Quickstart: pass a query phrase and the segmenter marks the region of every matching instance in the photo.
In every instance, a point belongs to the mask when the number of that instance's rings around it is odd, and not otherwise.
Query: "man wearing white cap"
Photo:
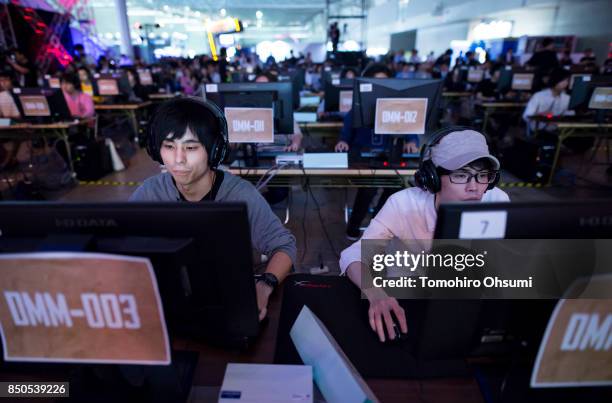
[[[434,134],[428,144],[422,147],[420,168],[415,174],[417,187],[405,189],[390,196],[381,210],[371,221],[361,239],[374,239],[379,240],[397,238],[401,240],[431,240],[435,229],[438,207],[443,203],[468,201],[495,202],[509,201],[508,195],[494,185],[498,182],[500,164],[497,158],[490,154],[484,135],[469,128],[448,128]],[[390,339],[395,338],[391,311],[396,316],[400,329],[404,333],[408,331],[404,311],[395,298],[387,296],[382,289],[373,288],[362,290],[370,302],[369,321],[373,330],[378,333],[380,341],[385,342],[385,327]],[[361,241],[360,239],[342,252],[339,263],[342,274],[347,274],[351,281],[361,288],[361,275],[364,268],[361,261]]]

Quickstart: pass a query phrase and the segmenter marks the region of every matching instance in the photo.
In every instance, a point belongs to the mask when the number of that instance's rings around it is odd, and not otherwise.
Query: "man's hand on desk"
[[[371,288],[363,291],[370,303],[368,314],[370,326],[378,335],[381,342],[385,342],[385,327],[391,341],[395,338],[394,322],[392,318],[392,314],[396,317],[402,333],[407,333],[408,331],[404,309],[398,303],[397,299],[388,296],[383,290]]]
[[[349,144],[344,141],[339,141],[336,145],[334,150],[336,151],[334,152],[348,152],[349,150]]]
[[[403,151],[405,153],[416,153],[419,151],[419,147],[417,146],[416,142],[409,142],[404,144]]]
[[[267,310],[268,302],[270,295],[272,294],[273,288],[269,286],[263,282],[256,282],[256,288],[257,304],[259,312],[259,321],[261,321],[265,318],[267,314]]]

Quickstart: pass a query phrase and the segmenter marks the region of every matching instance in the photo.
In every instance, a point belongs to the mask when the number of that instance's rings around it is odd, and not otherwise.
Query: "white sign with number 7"
[[[459,239],[504,239],[506,231],[507,211],[492,211],[490,212],[463,212],[461,216],[459,232]]]

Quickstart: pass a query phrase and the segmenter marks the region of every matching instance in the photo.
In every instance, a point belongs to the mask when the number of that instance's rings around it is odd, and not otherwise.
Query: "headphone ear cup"
[[[415,182],[419,187],[432,193],[437,193],[440,189],[441,185],[440,183],[440,179],[437,173],[434,165],[432,161],[427,160],[422,163],[420,168],[415,174]]]
[[[153,124],[151,124],[149,129],[148,132],[147,138],[145,143],[145,147],[148,155],[156,162],[163,164],[162,159],[161,161],[161,156],[156,148],[152,130]]]

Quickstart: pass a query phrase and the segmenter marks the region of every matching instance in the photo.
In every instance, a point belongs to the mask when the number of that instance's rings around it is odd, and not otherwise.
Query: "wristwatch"
[[[274,290],[278,285],[278,280],[276,276],[274,274],[266,272],[267,273],[259,274],[255,275],[255,279],[256,283],[258,282],[262,282],[269,286]]]

